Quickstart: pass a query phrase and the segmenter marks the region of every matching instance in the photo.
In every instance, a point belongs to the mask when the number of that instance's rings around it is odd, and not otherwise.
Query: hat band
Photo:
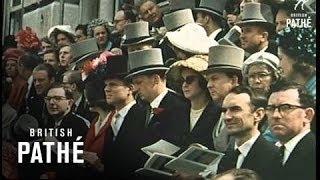
[[[211,68],[226,68],[226,67],[235,69],[240,70],[242,69],[238,66],[226,64],[219,64],[217,65],[210,65],[209,64],[208,69]]]
[[[143,36],[141,37],[134,38],[128,39],[127,39],[122,43],[125,44],[130,44],[135,43],[139,41],[141,41],[147,38],[150,38],[152,36]]]
[[[214,8],[209,7],[201,6],[203,7],[198,7],[201,8],[207,9],[211,11],[212,11],[217,14],[221,16],[223,16],[223,13],[218,11],[219,10],[212,9]]]
[[[148,65],[146,66],[142,66],[137,68],[131,69],[133,70],[130,70],[129,74],[131,74],[137,71],[146,70],[150,68],[155,68],[160,67],[158,68],[163,67],[167,67],[164,65]]]

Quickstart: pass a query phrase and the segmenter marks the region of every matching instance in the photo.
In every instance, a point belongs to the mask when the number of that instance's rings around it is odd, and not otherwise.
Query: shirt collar
[[[308,133],[310,132],[310,129],[306,129],[308,130],[305,130],[297,135],[291,139],[286,143],[284,145],[287,152],[288,150],[290,154],[291,153],[300,140]],[[276,146],[280,147],[282,144],[278,141],[276,144]]]
[[[137,103],[136,102],[135,100],[131,102],[117,112],[122,118],[124,118],[133,105]]]
[[[166,89],[156,97],[150,104],[151,108],[158,108],[161,102],[164,97],[168,92],[168,89]]]
[[[76,107],[78,107],[81,101],[82,97],[81,95],[75,102]]]
[[[256,141],[260,135],[260,134],[259,130],[257,133],[244,143],[240,146],[238,147],[236,143],[235,145],[235,149],[238,149],[241,153],[242,155],[246,157],[250,150],[253,145]]]
[[[216,36],[223,30],[220,28],[218,29],[217,29],[208,36],[210,40],[215,40]]]

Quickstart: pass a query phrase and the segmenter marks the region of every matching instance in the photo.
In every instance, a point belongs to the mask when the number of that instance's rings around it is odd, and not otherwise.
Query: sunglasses
[[[182,76],[181,81],[182,85],[184,83],[188,84],[192,84],[197,78],[198,80],[198,76],[188,76],[184,78]]]

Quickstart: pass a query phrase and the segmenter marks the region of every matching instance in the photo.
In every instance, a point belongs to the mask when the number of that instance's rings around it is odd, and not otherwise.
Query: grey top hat
[[[195,22],[193,17],[192,10],[190,9],[184,9],[180,10],[166,14],[163,17],[163,21],[165,26],[167,30],[168,31],[172,31],[180,27],[181,27],[186,24],[190,23],[194,23]]]
[[[218,42],[221,45],[226,45],[237,46],[236,43],[238,40],[239,42],[241,32],[241,28],[239,26],[235,25],[226,33],[226,34],[223,38],[219,39]]]
[[[155,38],[150,35],[149,30],[149,23],[147,22],[142,22],[144,21],[140,22],[130,23],[126,25],[125,24],[124,31],[126,38],[122,44],[122,46],[126,46],[135,45],[141,43],[155,40]]]
[[[219,46],[214,46],[210,47],[209,52],[209,56],[208,69],[202,72],[206,74],[208,73],[213,72],[214,72],[220,69],[231,69],[241,71],[244,59],[244,50],[240,48],[234,46],[224,45],[217,45]]]
[[[199,8],[194,8],[194,11],[204,11],[210,13],[211,13],[218,16],[222,18],[224,18],[223,16],[223,12],[225,8],[226,2],[228,0],[201,0],[199,6]]]
[[[21,137],[25,136],[29,136],[29,131],[32,127],[34,129],[39,127],[38,121],[32,116],[28,114],[23,114],[18,118],[17,122],[14,125],[13,130],[15,135]]]
[[[274,17],[272,11],[271,6],[261,3],[245,3],[244,7],[241,21],[236,24],[241,27],[246,24],[251,23],[258,23],[274,26]]]
[[[169,2],[170,10],[171,12],[183,9],[190,9],[188,8],[192,9],[195,8],[196,2],[195,0],[170,0]]]
[[[160,48],[151,48],[153,49],[148,49],[132,52],[128,54],[128,60],[129,74],[124,78],[130,78],[133,76],[146,73],[148,72],[157,71],[165,71],[169,69],[169,68],[164,66],[161,50]]]
[[[78,42],[70,45],[73,58],[71,62],[72,63],[79,63],[85,60],[91,59],[96,57],[101,53],[98,48],[95,38],[91,38],[83,41]]]

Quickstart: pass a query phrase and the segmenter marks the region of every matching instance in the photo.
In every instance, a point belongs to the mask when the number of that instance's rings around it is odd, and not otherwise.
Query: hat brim
[[[247,19],[249,20],[244,20],[237,23],[235,24],[238,25],[240,27],[242,27],[246,25],[255,24],[261,24],[266,25],[270,27],[274,27],[275,25],[275,24],[268,22],[260,20],[254,19]]]
[[[116,78],[123,79],[129,74],[127,73],[115,73],[113,74],[108,74],[103,77],[103,80],[111,79]]]
[[[195,12],[199,11],[203,11],[209,13],[210,13],[219,17],[222,19],[225,19],[222,14],[220,14],[215,11],[204,8],[198,7],[200,8],[194,8],[193,11]]]
[[[147,68],[140,70],[138,70],[130,72],[126,77],[125,75],[125,79],[131,79],[133,76],[146,74],[152,72],[156,72],[154,71],[158,72],[161,71],[165,72],[170,68],[162,66],[157,66],[159,67],[153,67]]]
[[[86,60],[89,60],[97,57],[104,51],[94,51],[96,52],[91,52],[82,56],[78,58],[73,59],[73,61],[69,62],[73,64],[78,64]]]
[[[215,66],[207,67],[209,68],[201,72],[201,74],[206,75],[210,73],[217,72],[223,72],[225,70],[234,70],[235,72],[239,71],[237,72],[241,73],[241,69],[240,67],[232,66],[224,65],[220,65],[222,66]]]
[[[144,38],[136,38],[132,40],[126,40],[120,45],[123,47],[125,47],[135,45],[142,43],[148,42],[155,41],[155,38],[153,37],[146,37],[148,38],[142,37]]]

